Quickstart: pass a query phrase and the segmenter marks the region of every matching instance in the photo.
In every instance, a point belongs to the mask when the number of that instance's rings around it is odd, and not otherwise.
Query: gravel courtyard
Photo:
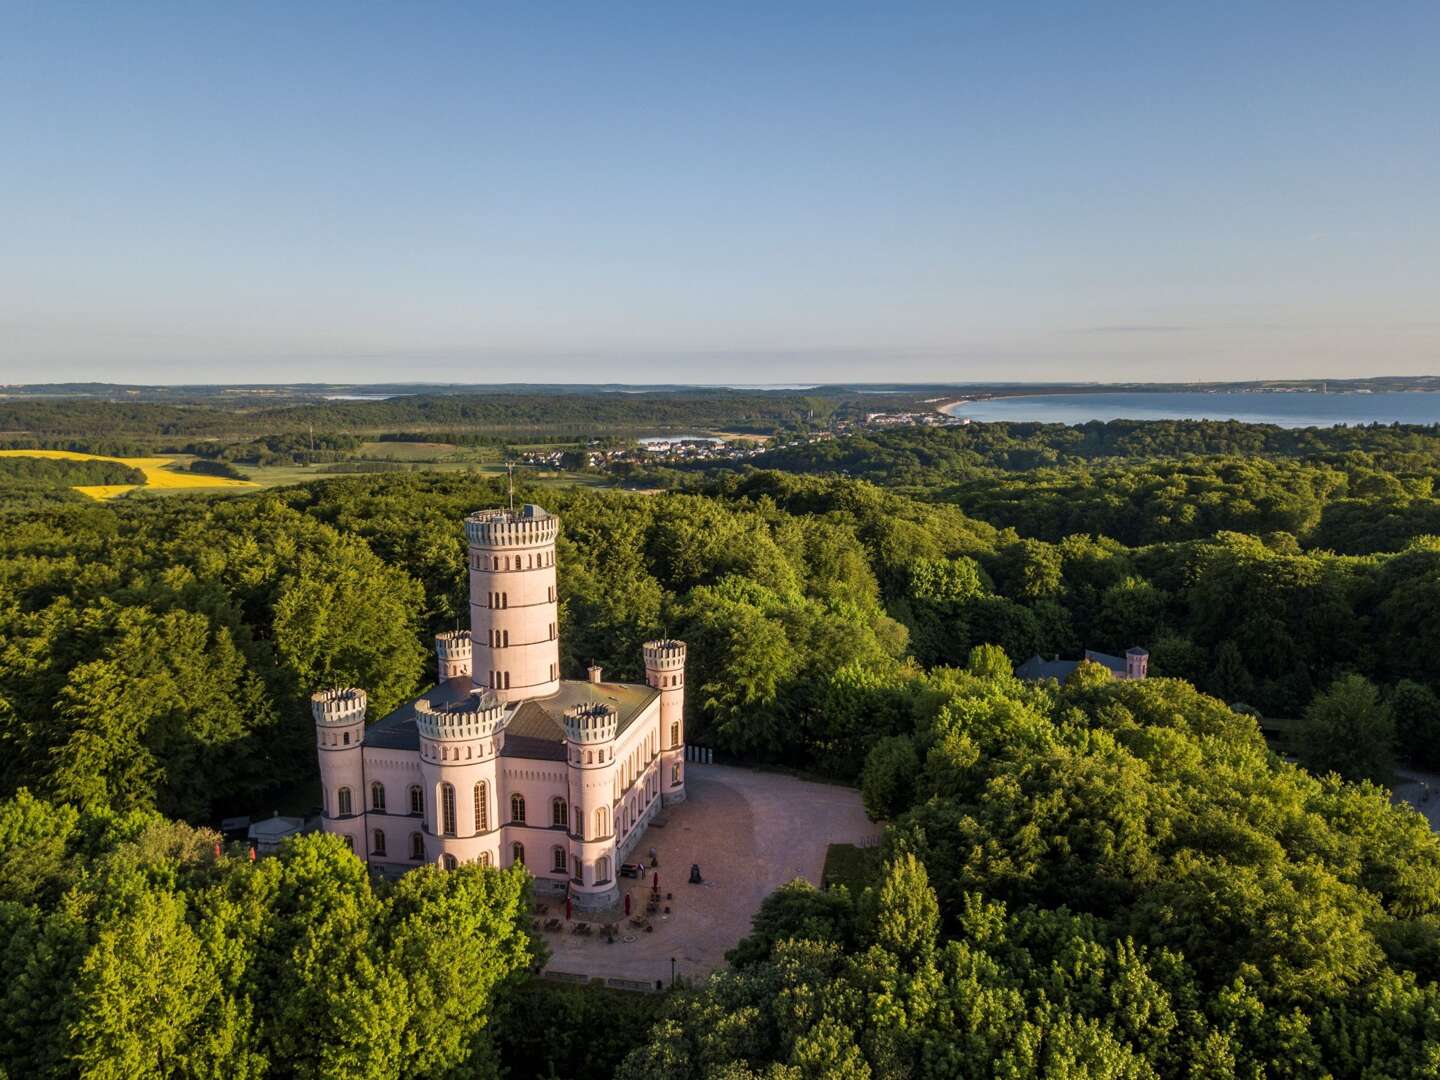
[[[622,909],[590,922],[619,921],[622,937],[611,945],[600,936],[582,937],[565,930],[542,934],[552,951],[547,973],[669,983],[673,956],[677,975],[698,979],[724,964],[724,953],[749,931],[751,917],[764,897],[780,885],[801,876],[819,884],[827,846],[834,842],[863,843],[879,839],[880,828],[866,819],[857,790],[805,781],[782,775],[723,766],[689,764],[686,780],[688,801],[666,810],[663,827],[653,823],[631,858],[649,862],[647,851],[656,850],[662,897],[671,893],[670,914],[652,918],[653,932],[638,931],[625,920]],[[643,913],[654,870],[643,881],[620,879],[631,896],[633,913]],[[687,884],[691,863],[699,863],[704,885]]]

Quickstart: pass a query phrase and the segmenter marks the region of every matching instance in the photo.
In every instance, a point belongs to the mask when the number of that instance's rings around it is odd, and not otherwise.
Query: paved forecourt
[[[630,859],[649,863],[648,852],[654,848],[660,864],[642,880],[622,879],[622,892],[630,893],[633,914],[643,914],[655,872],[659,874],[662,900],[668,893],[670,914],[651,917],[652,933],[635,929],[623,915],[623,905],[601,921],[618,922],[620,937],[611,945],[600,935],[582,936],[572,933],[573,920],[543,936],[553,953],[546,969],[549,974],[610,978],[651,985],[670,982],[672,956],[677,975],[697,979],[724,965],[724,954],[749,932],[751,919],[764,897],[781,885],[800,876],[819,885],[828,844],[878,841],[880,828],[865,817],[858,790],[740,768],[691,764],[686,771],[687,802],[666,809],[663,828],[652,824]],[[704,884],[687,884],[691,863],[699,864]],[[540,921],[564,915],[563,903],[553,904]]]

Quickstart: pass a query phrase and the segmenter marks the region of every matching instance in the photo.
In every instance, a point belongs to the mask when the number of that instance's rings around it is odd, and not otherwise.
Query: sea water
[[[1032,421],[1069,424],[1120,419],[1152,420],[1175,419],[1236,420],[1290,427],[1327,426],[1379,423],[1440,424],[1440,392],[1321,393],[1317,392],[1120,392],[1023,395],[957,403],[945,409],[952,415],[980,421]]]

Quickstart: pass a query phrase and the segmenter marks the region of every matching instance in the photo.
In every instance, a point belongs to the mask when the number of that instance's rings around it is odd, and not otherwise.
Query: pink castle
[[[471,630],[443,633],[435,639],[440,680],[436,687],[366,728],[366,692],[354,688],[326,690],[312,695],[323,795],[323,830],[345,837],[352,850],[388,876],[428,862],[451,868],[464,861],[503,867],[523,862],[535,879],[537,893],[568,894],[580,909],[604,908],[618,900],[617,873],[662,805],[684,800],[684,643],[668,639],[644,644],[645,685],[605,682],[599,667],[591,667],[585,682],[560,678],[555,553],[558,518],[538,506],[526,505],[517,510],[485,510],[468,516]]]

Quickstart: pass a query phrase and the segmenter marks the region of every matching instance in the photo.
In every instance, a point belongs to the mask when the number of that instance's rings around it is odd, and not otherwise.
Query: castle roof
[[[1081,660],[1062,660],[1058,656],[1048,660],[1037,654],[1025,661],[1014,670],[1019,678],[1027,680],[1039,680],[1053,678],[1062,683],[1079,665]],[[1084,653],[1084,659],[1101,665],[1120,678],[1127,675],[1127,663],[1125,658],[1087,649]],[[1128,649],[1126,656],[1148,656],[1148,651],[1136,646]]]
[[[514,703],[504,727],[506,735],[501,756],[548,760],[565,760],[563,719],[566,709],[579,705],[606,704],[618,714],[617,734],[623,732],[659,694],[658,690],[645,685],[562,679],[558,693],[545,698],[531,699]],[[457,677],[442,682],[430,690],[404,703],[364,732],[364,746],[380,749],[419,751],[419,738],[416,722],[415,702],[424,699],[437,707],[467,701],[473,687],[470,677]]]

